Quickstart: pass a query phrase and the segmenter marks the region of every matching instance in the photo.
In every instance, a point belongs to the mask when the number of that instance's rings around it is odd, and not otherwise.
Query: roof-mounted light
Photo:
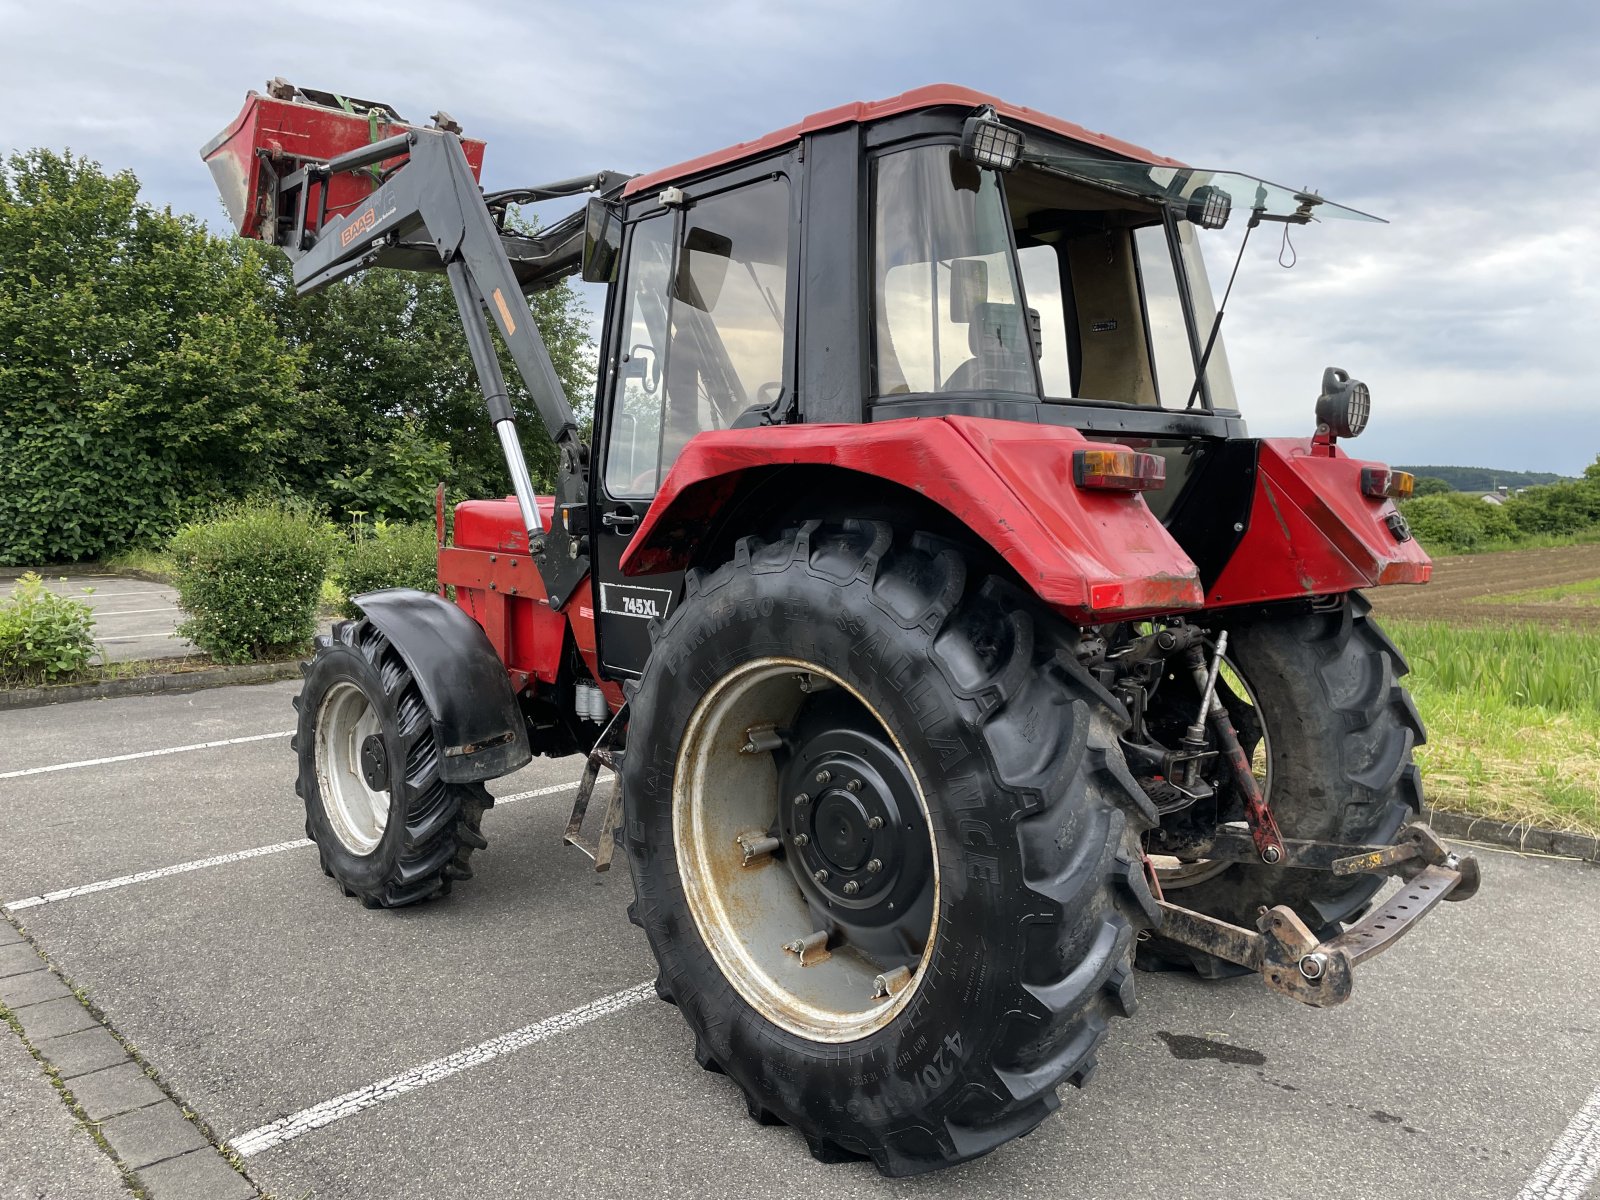
[[[1204,229],[1221,229],[1227,224],[1231,211],[1231,196],[1219,187],[1207,184],[1198,187],[1188,199],[1184,214],[1187,220]]]
[[[1022,132],[999,121],[993,107],[986,107],[968,118],[964,124],[960,152],[963,157],[983,167],[1001,171],[1010,171],[1018,164],[1026,142]]]

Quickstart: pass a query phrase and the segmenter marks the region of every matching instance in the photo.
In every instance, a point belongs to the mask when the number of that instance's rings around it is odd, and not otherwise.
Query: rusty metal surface
[[[1415,923],[1448,897],[1462,880],[1462,872],[1443,866],[1429,866],[1388,900],[1351,929],[1330,941],[1329,945],[1348,953],[1353,963],[1358,964],[1381,953],[1414,927]]]
[[[624,705],[614,714],[589,753],[563,838],[565,844],[575,846],[592,860],[596,873],[610,870],[615,847],[615,834],[621,814],[622,784],[620,770],[621,753],[614,748],[628,724],[628,706]],[[613,772],[612,784],[595,841],[591,844],[583,838],[583,826],[602,766]]]

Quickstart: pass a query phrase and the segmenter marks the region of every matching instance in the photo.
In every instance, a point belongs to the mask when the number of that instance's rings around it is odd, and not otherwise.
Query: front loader
[[[1088,1081],[1111,1018],[1133,1013],[1136,967],[1241,975],[1313,1007],[1347,1000],[1356,970],[1438,906],[1476,891],[1478,868],[1421,825],[1420,727],[1399,653],[1372,619],[1363,589],[1427,581],[1432,567],[1395,507],[1412,479],[1341,448],[1368,423],[1369,390],[1340,369],[1325,371],[1308,438],[1252,439],[1237,405],[1197,239],[1204,230],[1252,230],[1367,215],[1248,175],[1201,170],[1034,111],[950,85],[832,109],[755,140],[644,176],[595,175],[485,195],[476,181],[484,150],[444,115],[410,126],[385,107],[277,82],[204,151],[239,230],[286,248],[302,293],[373,266],[444,271],[450,279],[514,495],[457,504],[450,545],[440,507],[439,596],[395,589],[355,598],[364,615],[321,639],[298,698],[298,788],[325,872],[370,908],[414,904],[469,879],[493,780],[542,755],[588,754],[567,837],[605,870],[620,852],[659,972],[657,989],[691,1025],[701,1066],[729,1075],[758,1121],[793,1125],[820,1159],[868,1158],[887,1175],[913,1174],[973,1159],[1032,1129],[1058,1105],[1056,1088]],[[607,286],[592,435],[580,433],[524,297],[576,273]],[[553,495],[538,495],[525,464],[495,335],[560,455]],[[506,223],[509,206],[589,193],[585,207],[531,235]]]

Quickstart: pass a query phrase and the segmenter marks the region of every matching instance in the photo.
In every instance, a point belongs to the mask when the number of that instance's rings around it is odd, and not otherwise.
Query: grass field
[[[1404,652],[1413,670],[1407,680],[1428,730],[1429,743],[1417,750],[1429,802],[1439,808],[1543,827],[1600,834],[1600,545],[1588,544],[1439,559],[1434,582],[1423,587],[1384,589],[1371,594],[1379,619]]]

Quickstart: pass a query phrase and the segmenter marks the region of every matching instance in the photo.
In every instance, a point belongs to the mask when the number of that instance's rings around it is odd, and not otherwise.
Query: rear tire
[[[1422,785],[1411,751],[1426,740],[1422,723],[1408,692],[1399,682],[1408,669],[1400,652],[1370,617],[1370,603],[1355,593],[1329,611],[1281,615],[1229,626],[1228,657],[1251,691],[1267,729],[1271,758],[1268,800],[1284,837],[1385,844],[1422,809]],[[1172,902],[1253,929],[1259,908],[1289,904],[1320,937],[1332,936],[1366,908],[1384,881],[1377,875],[1339,877],[1327,872],[1271,868],[1260,864],[1234,864],[1212,877],[1169,893]],[[1190,967],[1207,979],[1248,973],[1242,967],[1156,936],[1140,947],[1139,966],[1154,970]],[[1234,716],[1247,745],[1261,734],[1251,712]],[[1223,812],[1223,819],[1242,819],[1242,812]]]
[[[306,804],[306,834],[318,845],[323,871],[368,907],[402,907],[449,891],[455,881],[471,877],[468,856],[487,844],[480,831],[482,814],[493,802],[483,784],[446,784],[440,777],[440,760],[428,711],[417,684],[398,652],[380,630],[364,619],[337,623],[331,637],[321,635],[295,705],[300,716],[293,746],[300,758],[296,792]]]
[[[1032,1129],[1058,1106],[1057,1085],[1088,1080],[1110,1017],[1133,1011],[1132,943],[1155,916],[1138,843],[1155,814],[1124,765],[1106,696],[1077,664],[1072,629],[1001,579],[976,577],[960,549],[924,534],[895,536],[888,524],[853,520],[740,541],[733,561],[704,576],[690,572],[683,600],[662,628],[632,703],[630,747],[624,758],[625,843],[638,897],[633,910],[659,962],[658,992],[678,1005],[694,1034],[699,1064],[733,1079],[758,1122],[793,1124],[820,1160],[869,1157],[884,1175],[910,1175],[973,1159]],[[917,808],[936,889],[931,924],[905,987],[878,1003],[864,991],[807,1012],[784,996],[801,997],[827,965],[803,966],[774,953],[781,940],[806,934],[801,914],[835,914],[851,930],[849,904],[802,884],[810,865],[785,812],[797,783],[780,792],[783,771],[800,762],[809,781],[818,758],[862,732],[814,716],[849,711],[871,714],[908,770],[898,813]],[[741,793],[763,797],[784,847],[764,866],[781,902],[735,903],[742,871],[733,837],[685,834],[704,807],[736,789],[692,791],[706,761],[720,752]],[[745,728],[778,716],[784,749],[738,756]],[[846,939],[831,949],[869,962],[858,981],[888,960]],[[865,852],[841,837],[828,849],[845,872]],[[849,806],[849,798],[823,794],[838,783],[838,768],[805,803]],[[784,687],[798,674],[825,687],[818,699]],[[708,917],[705,895],[732,898]],[[756,674],[762,679],[742,694],[728,689]],[[791,886],[810,906],[781,901]]]

